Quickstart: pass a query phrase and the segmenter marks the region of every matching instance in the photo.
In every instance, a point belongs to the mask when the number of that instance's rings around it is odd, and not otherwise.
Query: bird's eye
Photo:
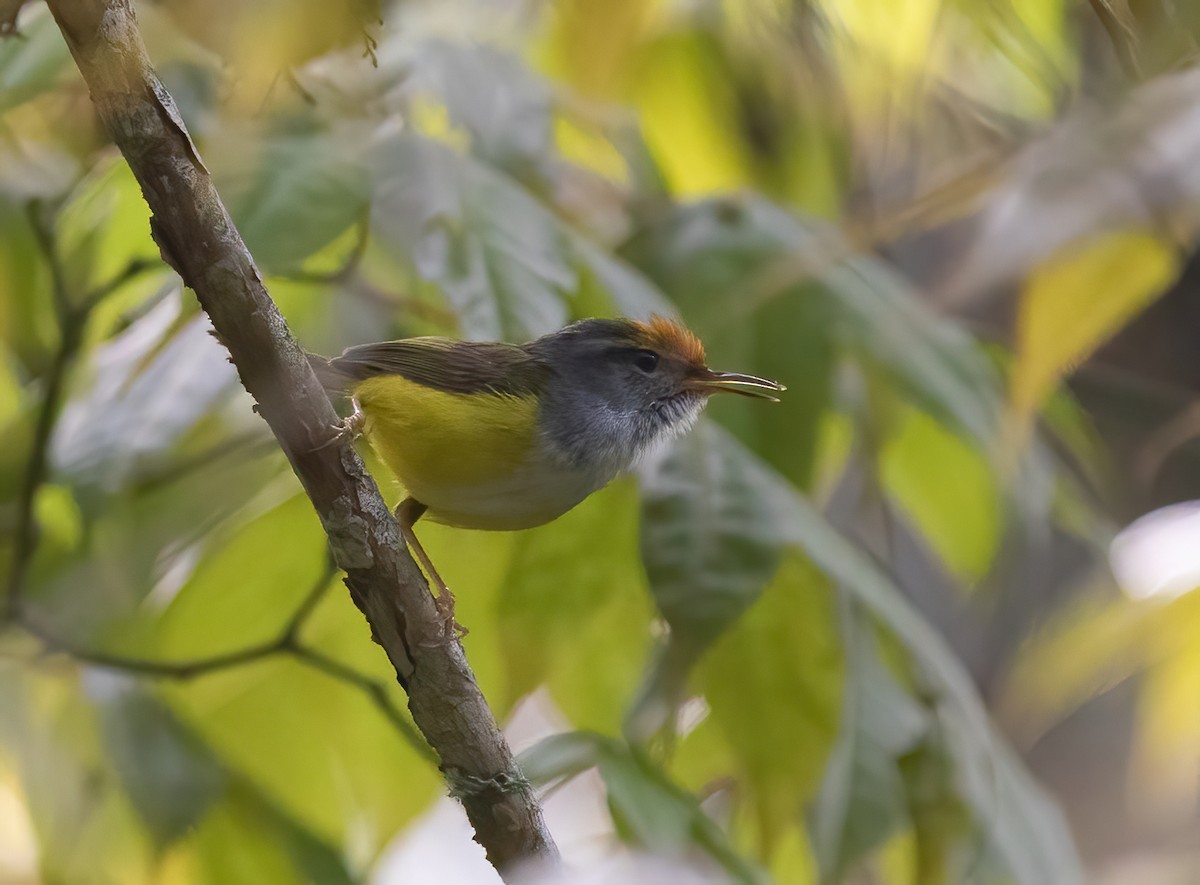
[[[634,360],[634,364],[638,369],[647,374],[652,373],[656,370],[659,362],[659,355],[651,351],[647,350],[637,351]]]

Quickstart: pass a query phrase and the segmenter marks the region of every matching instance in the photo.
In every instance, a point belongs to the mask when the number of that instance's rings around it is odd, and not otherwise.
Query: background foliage
[[[293,331],[313,351],[420,333],[521,341],[587,315],[678,313],[706,340],[713,365],[781,378],[790,388],[781,406],[715,401],[704,423],[662,457],[549,526],[508,536],[420,527],[424,543],[457,593],[470,661],[499,716],[510,720],[531,778],[551,788],[550,818],[570,861],[669,863],[656,874],[709,880],[1068,883],[1087,875],[1120,881],[1133,860],[1185,877],[1195,869],[1196,599],[1132,600],[1118,592],[1105,556],[1115,528],[1157,505],[1197,497],[1194,254],[1200,144],[1195,14],[1187,4],[1061,0],[750,0],[352,4],[163,0],[138,7],[149,49]],[[0,51],[0,555],[9,601],[0,640],[0,879],[44,882],[419,881],[396,873],[416,839],[459,851],[467,836],[428,823],[443,786],[379,654],[328,565],[317,521],[188,293],[158,258],[136,182],[100,132],[81,82],[46,8],[26,4]],[[582,836],[560,794],[603,797],[605,812]]]

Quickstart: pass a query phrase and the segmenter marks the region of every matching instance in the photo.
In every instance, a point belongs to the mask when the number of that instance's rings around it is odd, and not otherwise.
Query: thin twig
[[[297,607],[285,625],[280,635],[280,644],[289,647],[294,646],[304,625],[312,614],[320,600],[325,596],[338,569],[335,561],[329,555],[321,574]]]
[[[42,642],[46,651],[62,653],[84,663],[151,676],[188,680],[213,672],[248,663],[267,656],[291,650],[303,625],[315,609],[316,604],[328,589],[337,567],[328,561],[300,603],[274,639],[254,644],[241,649],[200,658],[177,661],[156,661],[87,648],[61,636],[27,612],[20,612],[17,617],[18,624]]]
[[[52,227],[43,217],[45,209],[44,204],[39,200],[31,200],[26,207],[27,217],[36,243],[46,263],[51,276],[52,286],[51,292],[57,318],[60,324],[65,325],[73,312],[70,301],[65,273],[58,258]]]
[[[131,486],[132,494],[145,494],[179,481],[208,466],[233,454],[244,453],[248,456],[263,456],[278,451],[273,438],[260,432],[247,432],[221,441],[206,449],[188,457],[181,458],[158,471],[142,477]]]
[[[185,681],[248,664],[271,657],[290,655],[300,662],[365,693],[404,740],[426,760],[436,762],[436,756],[411,723],[389,697],[386,685],[298,641],[299,633],[329,588],[337,567],[329,561],[276,638],[232,651],[199,658],[176,661],[160,661],[87,648],[65,639],[25,612],[20,614],[19,624],[42,643],[45,652],[64,654],[76,662],[151,678],[161,678]]]
[[[101,301],[134,276],[151,266],[147,261],[133,260],[112,279],[73,304],[64,269],[58,256],[51,225],[43,219],[41,205],[35,201],[28,205],[28,216],[35,240],[51,274],[52,296],[59,327],[59,342],[46,376],[45,389],[35,420],[33,438],[17,499],[13,557],[10,567],[5,595],[0,607],[0,622],[13,617],[19,606],[26,576],[37,544],[34,508],[38,492],[46,480],[49,463],[49,449],[64,391],[67,372],[78,354],[87,322],[93,310]]]
[[[411,747],[425,759],[436,764],[437,756],[399,707],[394,704],[389,695],[385,684],[361,673],[353,668],[306,645],[294,644],[287,649],[297,660],[324,673],[337,680],[358,687],[376,705],[384,716],[401,734]]]
[[[285,651],[278,639],[264,642],[226,653],[180,661],[157,661],[85,648],[59,636],[37,620],[24,613],[19,618],[20,626],[41,641],[46,652],[63,654],[76,661],[94,666],[152,677],[188,680],[252,662]]]

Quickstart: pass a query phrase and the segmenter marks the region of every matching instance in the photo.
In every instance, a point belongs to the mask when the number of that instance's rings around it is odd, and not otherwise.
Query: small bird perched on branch
[[[775,401],[783,385],[751,375],[709,370],[701,341],[677,321],[656,316],[648,321],[597,319],[582,320],[523,345],[469,342],[433,336],[353,346],[335,358],[311,357],[315,371],[328,390],[351,397],[354,413],[338,427],[336,441],[363,433],[408,494],[396,511],[403,537],[439,591],[438,602],[449,635],[462,628],[453,621],[453,596],[413,533],[413,524],[422,517],[455,527],[492,530],[519,530],[554,520],[634,466],[658,444],[691,428],[711,393],[728,392]]]

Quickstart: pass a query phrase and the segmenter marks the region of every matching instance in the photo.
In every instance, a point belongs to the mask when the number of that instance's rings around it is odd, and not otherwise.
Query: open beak
[[[776,382],[753,375],[729,372],[714,372],[706,368],[700,375],[686,383],[689,389],[701,391],[706,393],[729,392],[751,397],[764,399],[774,402],[781,401],[773,394],[785,391],[786,387]]]

